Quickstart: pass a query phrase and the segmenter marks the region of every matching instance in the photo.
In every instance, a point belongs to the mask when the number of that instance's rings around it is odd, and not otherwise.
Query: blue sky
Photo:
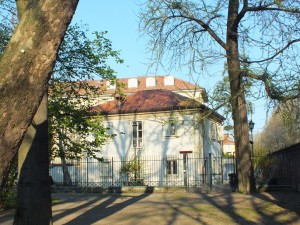
[[[147,72],[147,67],[145,64],[147,60],[146,57],[147,56],[145,47],[146,43],[145,39],[141,38],[138,29],[138,19],[137,15],[139,8],[135,0],[81,0],[79,4],[73,20],[73,22],[79,22],[81,21],[89,25],[90,31],[109,31],[107,36],[112,42],[114,50],[120,50],[121,52],[120,57],[125,60],[123,65],[113,67],[118,73],[118,77],[132,77],[145,75]]]
[[[147,39],[139,33],[138,28],[139,19],[138,16],[140,0],[80,0],[77,10],[74,16],[73,22],[88,24],[90,31],[108,31],[107,37],[112,41],[113,49],[121,51],[120,56],[125,62],[121,65],[111,65],[117,72],[117,77],[134,77],[148,75],[164,75],[169,74],[177,78],[192,82],[194,81],[183,71],[169,71],[162,68],[148,68],[150,54],[146,49]],[[255,123],[255,132],[260,131],[264,126],[266,118],[266,112],[264,108],[264,101],[255,102],[255,112],[252,119]],[[222,68],[214,73],[217,75],[212,77],[206,76],[197,81],[199,85],[206,88],[208,92],[211,91],[221,73]]]

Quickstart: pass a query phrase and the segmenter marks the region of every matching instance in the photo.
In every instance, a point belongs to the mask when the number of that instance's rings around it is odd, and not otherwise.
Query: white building
[[[100,148],[101,152],[99,156],[103,158],[102,162],[96,163],[91,166],[86,163],[80,165],[80,172],[74,172],[79,178],[80,182],[106,184],[110,186],[121,186],[133,181],[143,181],[139,184],[151,186],[181,186],[194,185],[206,182],[212,182],[221,178],[213,178],[214,171],[220,170],[217,161],[222,155],[221,140],[223,140],[223,129],[222,125],[223,117],[205,105],[205,90],[199,86],[169,76],[145,77],[120,80],[125,84],[125,95],[121,97],[112,97],[116,87],[106,82],[107,92],[95,100],[95,106],[90,110],[97,116],[104,116],[104,122],[113,138]],[[129,164],[136,169],[129,171]],[[90,171],[99,171],[94,174]],[[105,95],[106,101],[102,100]],[[222,176],[221,171],[217,174]]]
[[[145,90],[143,91],[138,91],[121,99],[119,98],[109,102],[93,107],[93,112],[105,117],[105,123],[114,138],[101,148],[101,155],[119,158],[138,155],[142,156],[151,155],[177,155],[184,151],[188,151],[192,153],[196,153],[201,157],[208,157],[209,152],[216,157],[221,157],[222,153],[219,141],[223,138],[221,122],[224,118],[197,101],[168,90]]]
[[[234,156],[235,154],[235,143],[233,139],[233,138],[230,137],[229,134],[224,134],[223,145],[223,154],[227,156]]]

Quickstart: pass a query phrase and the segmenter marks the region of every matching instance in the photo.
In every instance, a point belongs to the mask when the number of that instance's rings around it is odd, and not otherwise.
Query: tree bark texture
[[[18,9],[20,20],[8,45],[4,53],[0,59],[0,192],[7,181],[6,174],[8,174],[10,164],[13,158],[16,154],[26,131],[32,120],[41,102],[43,95],[47,89],[47,84],[53,69],[59,47],[63,37],[76,9],[79,0],[42,0],[38,1],[28,0],[17,0]]]
[[[25,225],[52,224],[51,195],[49,173],[49,163],[48,140],[47,105],[47,95],[45,95],[33,120],[32,125],[28,128],[18,153],[18,171],[19,176],[17,192],[17,202],[14,223],[16,225]]]
[[[250,152],[249,141],[249,135],[248,124],[247,111],[244,90],[243,82],[243,78],[241,68],[239,60],[238,37],[238,24],[236,23],[238,14],[238,8],[239,0],[230,0],[229,3],[228,15],[227,30],[227,49],[226,56],[227,54],[228,71],[230,83],[231,94],[232,116],[234,123],[234,132],[236,151],[237,168],[238,178],[238,188],[240,192],[247,194],[251,193],[255,191],[255,187],[254,176]]]

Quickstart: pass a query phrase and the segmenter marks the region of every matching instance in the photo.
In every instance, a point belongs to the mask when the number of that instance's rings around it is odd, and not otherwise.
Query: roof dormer
[[[156,81],[154,77],[147,77],[146,80],[146,87],[155,87],[156,85]]]
[[[128,88],[137,88],[138,86],[138,79],[134,78],[130,78],[132,79],[128,79]]]
[[[164,79],[164,85],[167,86],[174,86],[174,77],[170,76],[165,76]]]

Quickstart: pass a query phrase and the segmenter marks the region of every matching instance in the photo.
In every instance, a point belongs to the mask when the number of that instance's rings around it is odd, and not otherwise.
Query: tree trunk
[[[71,186],[72,184],[72,180],[69,172],[67,163],[65,158],[61,158],[62,163],[63,177],[63,185],[66,186]]]
[[[18,165],[19,177],[17,193],[17,203],[14,224],[17,225],[27,225],[52,224],[51,197],[49,174],[49,164],[48,141],[47,110],[47,95],[45,94],[40,106],[33,120],[32,124],[28,129],[19,150]]]
[[[226,56],[227,54],[228,71],[230,83],[231,94],[232,116],[234,124],[234,132],[236,151],[237,168],[238,178],[238,188],[240,192],[248,194],[255,191],[255,186],[252,163],[250,154],[248,125],[247,112],[244,90],[243,82],[243,78],[239,60],[238,39],[238,24],[236,23],[237,19],[239,5],[239,0],[230,0],[229,3],[228,15],[227,32],[227,49]]]
[[[0,59],[0,183],[1,193],[7,181],[6,174],[8,174],[10,165],[19,148],[24,135],[34,116],[41,102],[43,95],[47,89],[47,84],[52,72],[60,44],[67,28],[73,16],[79,0],[42,0],[38,1],[18,0],[17,3],[20,20],[8,45],[4,53]]]
[[[72,185],[72,182],[71,177],[69,172],[67,163],[65,158],[65,154],[64,151],[65,151],[63,142],[62,137],[59,137],[59,149],[61,157],[61,161],[63,174],[63,185],[68,186]],[[62,128],[62,132],[64,132],[64,128]]]

